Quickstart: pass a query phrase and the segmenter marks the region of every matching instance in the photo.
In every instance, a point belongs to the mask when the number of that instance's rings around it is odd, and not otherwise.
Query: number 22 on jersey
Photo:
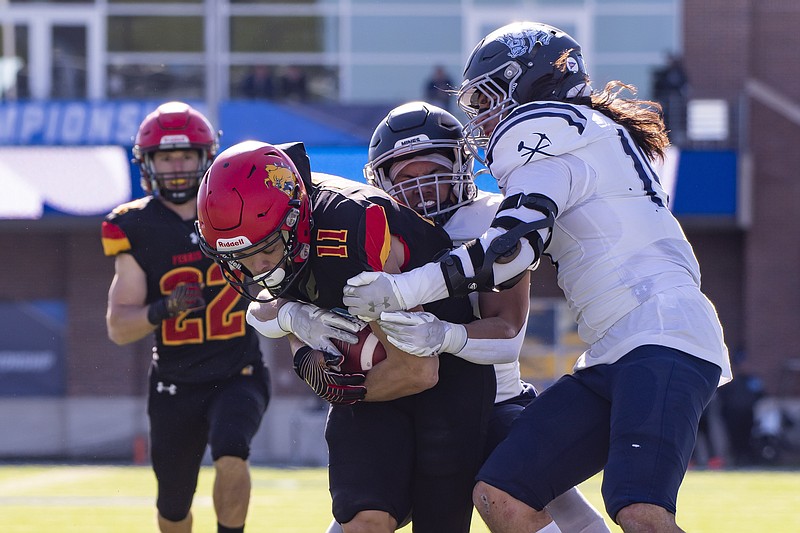
[[[209,286],[221,286],[221,291],[206,305],[203,318],[187,318],[187,314],[183,313],[175,317],[165,320],[162,324],[162,341],[165,346],[174,346],[186,344],[198,344],[212,340],[223,340],[243,336],[245,332],[245,310],[234,310],[241,296],[227,284],[217,264],[211,264],[205,272],[193,267],[181,267],[168,271],[160,280],[161,293],[166,296],[180,283],[197,283]]]

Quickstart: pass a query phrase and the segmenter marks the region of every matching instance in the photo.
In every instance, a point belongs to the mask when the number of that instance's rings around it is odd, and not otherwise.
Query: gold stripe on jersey
[[[317,240],[331,240],[339,242],[346,242],[348,233],[348,230],[344,229],[335,230],[327,229],[320,229],[317,234]]]
[[[103,249],[106,256],[115,256],[122,252],[131,250],[131,244],[125,232],[117,225],[107,221],[103,221],[101,229],[101,237]]]
[[[331,246],[321,245],[317,245],[316,248],[317,251],[316,254],[319,257],[336,257],[347,258],[348,256],[347,245]]]

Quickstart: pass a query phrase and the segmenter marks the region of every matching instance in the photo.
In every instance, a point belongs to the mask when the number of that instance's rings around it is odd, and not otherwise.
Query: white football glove
[[[381,316],[381,311],[399,311],[407,308],[403,296],[398,288],[393,275],[385,272],[363,272],[347,280],[347,284],[342,292],[342,303],[347,307],[347,311],[352,315],[365,320],[373,320]]]
[[[343,304],[347,307],[350,314],[366,320],[373,320],[378,318],[383,311],[395,311],[407,309],[405,301],[398,288],[393,275],[382,272],[363,272],[348,280],[343,290]]]
[[[396,274],[388,274],[384,272],[363,272],[349,279],[343,290],[343,302],[351,315],[368,320],[377,319],[382,312],[387,312],[412,309],[423,304],[443,299],[449,296],[440,264],[435,262],[426,264],[407,272]]]
[[[438,319],[435,315],[427,312],[417,312],[399,311],[381,313],[378,323],[387,336],[389,342],[404,352],[421,357],[436,356],[442,353],[456,354],[462,350],[467,342],[468,335],[465,327],[460,324],[455,324]]]
[[[366,326],[366,323],[354,317],[347,317],[340,314],[322,309],[312,304],[293,302],[287,302],[278,309],[278,323],[281,329],[292,333],[302,342],[313,349],[338,355],[342,355],[330,339],[337,339],[350,344],[358,343],[358,338],[355,334]]]

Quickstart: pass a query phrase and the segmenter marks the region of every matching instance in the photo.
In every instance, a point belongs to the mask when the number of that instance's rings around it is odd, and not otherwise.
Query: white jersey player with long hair
[[[693,450],[699,418],[717,387],[732,377],[722,330],[713,305],[700,290],[700,268],[651,165],[669,144],[657,104],[623,97],[619,91],[631,88],[615,81],[597,93],[591,88],[579,44],[567,34],[546,24],[518,21],[485,36],[468,59],[458,97],[461,108],[471,117],[464,130],[473,152],[482,155],[505,196],[489,228],[479,239],[469,242],[441,260],[397,276],[366,272],[349,280],[343,300],[353,314],[369,318],[465,292],[505,289],[513,286],[546,253],[558,269],[558,282],[574,315],[580,337],[590,346],[577,362],[574,373],[563,377],[532,401],[481,469],[472,500],[492,531],[531,531],[531,523],[544,528],[550,519],[543,510],[559,494],[604,469],[603,493],[607,514],[626,531],[680,531],[675,520],[677,494]]]
[[[425,102],[410,102],[391,110],[375,129],[369,146],[369,161],[365,167],[366,181],[384,190],[400,202],[410,206],[445,229],[456,247],[477,238],[489,228],[503,196],[477,190],[473,177],[473,159],[463,140],[462,124],[448,111]],[[487,456],[508,433],[511,423],[536,395],[535,387],[521,380],[519,360],[528,320],[530,283],[527,272],[518,284],[504,292],[471,293],[475,314],[481,319],[466,325],[446,323],[429,313],[400,311],[386,314],[380,321],[389,341],[404,351],[424,358],[446,352],[475,363],[494,365],[497,382],[495,405],[489,425],[486,449]],[[551,502],[546,509],[555,521],[549,525],[551,531],[598,533],[609,531],[598,511],[584,498],[577,488],[572,487]],[[328,533],[340,530],[333,523]]]

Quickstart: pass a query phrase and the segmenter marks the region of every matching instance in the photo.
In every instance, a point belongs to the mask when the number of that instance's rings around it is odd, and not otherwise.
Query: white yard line
[[[83,482],[87,480],[104,476],[107,470],[105,467],[99,467],[83,466],[79,467],[71,466],[59,466],[50,468],[45,471],[33,473],[29,475],[23,474],[17,477],[0,481],[0,496],[17,496],[20,491],[25,490],[51,486],[61,484],[71,484],[79,481]]]
[[[58,507],[90,507],[94,508],[107,507],[153,507],[155,503],[155,496],[149,497],[141,497],[121,496],[117,497],[79,496],[0,496],[0,507],[45,507],[49,508]]]

